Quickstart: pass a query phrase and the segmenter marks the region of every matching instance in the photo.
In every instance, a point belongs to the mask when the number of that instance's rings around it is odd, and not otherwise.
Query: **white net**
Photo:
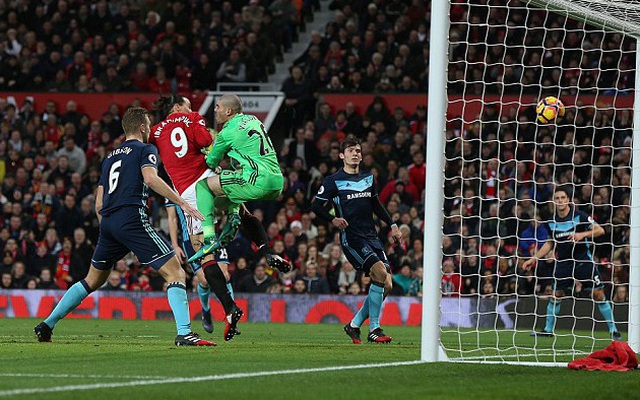
[[[558,11],[558,0],[548,10],[525,1],[485,1],[461,0],[452,3],[449,52],[444,218],[441,342],[450,359],[538,362],[569,360],[607,346],[614,331],[626,336],[628,310],[629,234],[632,116],[636,42],[621,23],[615,31],[612,23],[590,24],[572,17],[568,11]],[[536,103],[549,95],[562,100],[567,114],[561,122],[543,125],[536,122]],[[559,244],[529,272],[522,265],[548,240]],[[559,186],[568,190],[571,203],[568,217],[554,201],[554,192]],[[567,235],[584,231],[575,244],[568,244]],[[583,5],[607,7],[609,2],[579,2]],[[529,336],[541,330],[551,331],[554,336]],[[632,23],[638,12],[637,7],[627,11]],[[566,293],[554,304],[554,293]],[[592,226],[585,216],[590,216],[597,224]],[[597,226],[605,229],[600,237]]]

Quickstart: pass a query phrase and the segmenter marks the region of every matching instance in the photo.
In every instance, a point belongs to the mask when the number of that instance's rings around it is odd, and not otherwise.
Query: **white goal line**
[[[283,370],[212,375],[189,377],[171,377],[156,379],[139,380],[124,382],[103,383],[89,384],[69,385],[41,388],[32,388],[16,389],[0,391],[0,397],[6,397],[27,394],[35,394],[100,389],[155,385],[161,384],[188,383],[259,377],[279,375],[289,375],[320,372],[337,371],[386,367],[406,366],[424,364],[424,361],[417,360],[413,361],[367,364],[359,364],[355,365]]]

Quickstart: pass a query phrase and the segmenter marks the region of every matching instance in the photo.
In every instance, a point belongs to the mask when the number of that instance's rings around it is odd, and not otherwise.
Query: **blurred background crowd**
[[[336,230],[315,219],[308,206],[324,177],[341,167],[338,143],[349,132],[363,139],[363,168],[374,172],[382,202],[400,223],[405,242],[386,249],[394,275],[396,296],[422,294],[426,120],[425,102],[412,109],[386,101],[385,95],[427,93],[430,11],[424,0],[319,1],[315,0],[185,1],[86,1],[45,0],[28,2],[0,1],[0,91],[70,92],[67,104],[48,102],[45,111],[37,114],[29,101],[15,105],[0,99],[0,173],[3,213],[0,237],[2,251],[0,287],[65,288],[85,275],[99,231],[93,209],[93,194],[105,155],[122,141],[121,108],[112,104],[97,120],[90,119],[70,94],[130,91],[186,94],[215,88],[218,82],[268,82],[276,68],[320,10],[332,12],[332,20],[319,29],[311,29],[309,46],[289,66],[290,76],[278,84],[286,97],[283,112],[288,122],[279,152],[287,187],[279,201],[250,205],[263,222],[273,248],[297,267],[285,276],[265,268],[265,262],[245,250],[252,245],[240,234],[229,248],[233,286],[239,292],[363,294],[368,291],[368,277],[357,273],[343,256]],[[546,237],[543,222],[551,217],[553,182],[573,184],[575,205],[592,215],[608,232],[598,243],[595,256],[614,302],[627,300],[631,111],[582,106],[579,95],[627,95],[634,85],[635,50],[624,36],[586,29],[581,23],[527,7],[519,1],[495,2],[491,11],[479,1],[453,1],[450,37],[449,93],[460,96],[483,96],[497,92],[515,96],[551,94],[572,101],[563,124],[557,130],[536,125],[532,107],[486,101],[476,121],[450,114],[447,124],[442,291],[447,296],[549,293],[554,262],[542,262],[537,272],[525,273],[518,266]],[[131,256],[119,262],[104,290],[163,290],[162,279]],[[350,103],[338,110],[322,100],[324,94],[377,94],[365,109]],[[150,200],[155,224],[160,227],[164,214],[161,198]],[[385,244],[388,227],[379,229]]]

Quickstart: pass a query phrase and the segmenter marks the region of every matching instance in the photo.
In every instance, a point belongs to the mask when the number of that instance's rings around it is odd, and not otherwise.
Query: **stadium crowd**
[[[2,91],[19,90],[85,93],[111,91],[188,91],[212,88],[217,80],[246,81],[264,80],[283,52],[289,51],[297,31],[312,14],[313,1],[293,2],[286,0],[237,2],[158,2],[166,8],[145,9],[145,2],[57,2],[8,3],[0,12],[0,24],[8,33],[2,42]],[[264,268],[265,261],[242,255],[250,244],[240,235],[231,245],[234,288],[239,291],[311,293],[367,293],[368,277],[358,275],[342,254],[335,232],[314,221],[308,205],[323,177],[341,165],[337,152],[338,140],[351,131],[366,140],[366,167],[379,169],[378,184],[392,213],[403,222],[406,244],[391,252],[398,283],[397,294],[420,294],[422,257],[421,212],[425,171],[424,158],[425,106],[412,110],[390,109],[381,96],[366,110],[356,110],[353,104],[337,113],[324,103],[316,116],[315,97],[301,101],[307,113],[291,127],[295,137],[281,149],[280,155],[288,186],[278,203],[255,205],[255,212],[263,221],[274,249],[295,264],[296,269],[285,277]],[[98,231],[92,196],[99,180],[101,160],[123,140],[120,119],[124,111],[113,103],[98,120],[91,120],[72,99],[63,105],[48,100],[45,111],[37,114],[31,101],[15,104],[0,100],[2,116],[0,148],[4,218],[0,236],[3,251],[1,288],[66,288],[86,275]],[[314,47],[297,59],[291,76],[299,70],[317,86],[316,69],[329,69],[329,76],[340,77],[339,87],[366,68],[383,50],[386,63],[398,54],[411,58],[410,94],[426,88],[426,64],[420,62],[426,40],[426,11],[417,1],[412,19],[392,8],[405,3],[369,5],[371,21],[358,23],[359,6],[331,2],[336,18],[323,33],[312,32]],[[142,268],[132,255],[118,263],[104,290],[163,290],[163,280],[149,268]],[[364,93],[391,77],[376,69],[365,87],[349,89]],[[300,82],[284,82],[288,108],[295,107],[294,93]],[[161,199],[152,199],[156,225],[163,215]],[[304,92],[318,94],[325,90],[303,84]],[[392,32],[398,27],[405,31],[397,42]],[[244,68],[227,68],[238,63],[247,65],[245,76],[239,73]],[[404,44],[413,36],[409,55]],[[406,76],[398,73],[393,87]],[[220,65],[204,66],[206,58]]]
[[[233,288],[240,292],[366,294],[369,277],[357,274],[341,253],[337,231],[313,219],[308,207],[323,178],[341,166],[338,143],[349,132],[363,139],[364,168],[375,172],[381,200],[400,223],[405,240],[402,245],[388,248],[397,295],[421,295],[426,119],[424,105],[410,111],[385,103],[385,93],[425,93],[427,86],[429,11],[423,0],[380,0],[351,2],[335,0],[328,4],[335,17],[322,32],[313,30],[308,48],[290,66],[291,75],[282,85],[293,137],[279,151],[287,186],[279,202],[252,205],[253,211],[262,220],[274,250],[294,263],[294,272],[284,275],[266,269],[264,261],[247,255],[248,240],[240,235],[230,246]],[[540,222],[549,217],[552,182],[575,182],[574,203],[594,216],[608,234],[595,255],[610,282],[609,291],[615,301],[624,301],[628,271],[630,113],[607,111],[594,116],[588,108],[571,109],[557,134],[536,130],[531,109],[511,119],[500,120],[501,110],[487,105],[479,122],[465,125],[453,117],[447,126],[443,283],[444,296],[548,293],[551,264],[537,272],[541,280],[517,267],[543,237]],[[112,91],[191,91],[211,88],[219,81],[264,81],[319,4],[286,0],[237,2],[223,1],[163,2],[78,2],[61,0],[0,8],[2,60],[0,90],[70,91],[82,93]],[[64,288],[85,275],[98,231],[91,197],[98,181],[100,160],[122,140],[119,119],[123,111],[112,105],[99,120],[92,121],[71,101],[64,105],[51,102],[43,114],[35,113],[29,101],[21,105],[1,103],[0,144],[4,222],[0,231],[3,253],[1,287]],[[524,20],[539,42],[526,43],[523,32],[488,32],[482,26],[482,12],[474,13],[476,27],[466,28],[467,8],[454,4],[449,88],[456,93],[473,94],[502,90],[518,95],[538,85],[571,87],[585,93],[614,88],[622,92],[633,86],[633,73],[612,83],[606,74],[559,74],[551,67],[558,55],[545,52],[545,35],[561,30],[564,21],[536,13],[533,19],[499,7],[486,18],[518,24]],[[564,43],[563,68],[587,68],[607,57],[594,51],[582,59],[581,46],[621,53],[623,73],[634,65],[620,37],[582,33],[577,28]],[[163,290],[163,279],[130,257],[118,263],[105,290]],[[323,93],[379,93],[364,111],[350,103],[340,111],[319,100]],[[510,52],[527,47],[523,65]],[[580,149],[564,151],[552,144],[575,143]],[[154,202],[156,221],[162,213],[160,200]],[[490,52],[480,42],[494,37]]]

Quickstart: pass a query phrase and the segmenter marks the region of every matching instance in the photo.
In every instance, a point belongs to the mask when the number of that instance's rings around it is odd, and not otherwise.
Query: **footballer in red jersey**
[[[173,94],[167,97],[160,97],[153,105],[160,110],[165,119],[151,129],[149,142],[157,146],[158,152],[168,174],[181,197],[191,205],[197,206],[196,183],[215,174],[206,164],[202,149],[209,147],[213,142],[213,138],[200,114],[192,111],[189,99],[177,94]],[[210,333],[208,321],[204,321],[208,306],[207,281],[223,306],[226,314],[225,340],[229,340],[239,333],[235,326],[243,313],[233,300],[233,293],[229,283],[229,271],[210,256],[202,260],[202,264],[195,262],[190,264],[203,290],[197,289],[203,308],[203,326]],[[268,240],[261,222],[242,205],[241,210],[241,228],[257,246],[261,255],[265,257],[271,267],[287,273],[291,268],[290,263],[276,254],[268,245]],[[186,216],[187,228],[194,253],[202,244],[202,222]],[[184,254],[178,243],[171,243],[180,259],[188,258],[193,254]],[[218,251],[215,258],[219,258]],[[225,253],[225,249],[220,250]]]

